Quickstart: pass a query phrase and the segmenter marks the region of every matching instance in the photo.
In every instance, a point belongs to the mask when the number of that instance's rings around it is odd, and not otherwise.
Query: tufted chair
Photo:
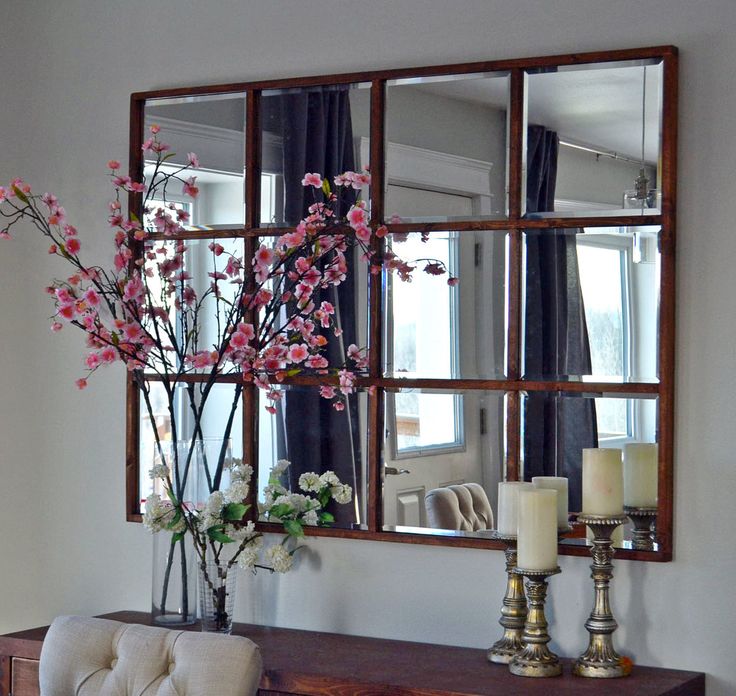
[[[259,649],[252,641],[242,637],[172,630],[77,616],[67,616],[54,619],[42,646],[39,675],[41,696],[251,696],[257,692],[262,672],[262,662]]]
[[[494,528],[494,518],[490,503],[485,491],[480,484],[473,482],[438,488],[429,491],[425,497],[425,505],[429,526],[433,528],[466,531],[476,531]]]

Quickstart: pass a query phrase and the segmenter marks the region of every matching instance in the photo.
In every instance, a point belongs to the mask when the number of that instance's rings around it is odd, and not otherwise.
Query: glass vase
[[[187,533],[182,539],[175,541],[173,532],[163,529],[153,535],[152,600],[152,620],[154,624],[171,627],[191,625],[197,621],[197,575],[198,559],[191,536]],[[163,441],[155,449],[152,466],[166,465],[169,469],[176,496],[188,505],[196,506],[201,496],[199,480],[202,463],[202,448],[200,443],[187,440]],[[164,501],[168,498],[161,479],[153,479],[153,492],[158,493]]]
[[[217,562],[213,560],[209,560],[200,565],[200,601],[201,627],[202,631],[229,634],[232,630],[232,620],[236,588],[237,572],[238,568],[236,564],[228,568],[228,562],[223,560]]]

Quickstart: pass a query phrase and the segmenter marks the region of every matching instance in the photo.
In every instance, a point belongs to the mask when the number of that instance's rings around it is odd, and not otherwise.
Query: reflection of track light
[[[625,190],[623,196],[623,208],[630,209],[641,209],[658,207],[658,193],[657,189],[649,189],[649,179],[646,174],[645,157],[646,115],[646,66],[643,66],[642,106],[641,158],[639,175],[635,181],[635,188],[632,190]]]

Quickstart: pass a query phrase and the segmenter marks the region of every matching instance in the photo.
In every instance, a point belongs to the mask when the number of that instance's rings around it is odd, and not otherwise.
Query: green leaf
[[[319,492],[317,496],[320,503],[322,507],[326,507],[331,498],[331,493],[329,487],[323,487]]]
[[[304,536],[303,526],[299,521],[295,520],[286,520],[283,524],[286,532],[291,536],[296,537],[300,537]]]
[[[292,377],[297,375],[301,373],[302,372],[301,368],[292,368],[286,372],[286,376],[288,377]]]
[[[113,332],[111,335],[111,340],[113,344],[113,345],[118,346],[120,342],[119,336],[117,333]]]
[[[207,532],[210,539],[223,544],[232,543],[235,541],[223,532],[214,527],[209,529]]]
[[[326,177],[323,181],[322,186],[322,190],[328,198],[331,194],[331,188],[328,180]]]
[[[239,503],[229,503],[223,509],[223,519],[230,521],[240,521],[243,517],[248,509],[246,505]]]
[[[162,163],[176,156],[176,153],[172,152],[170,152],[160,159],[161,164]]]
[[[334,515],[328,512],[322,512],[319,516],[320,522],[324,524],[329,524],[334,523],[335,520]]]
[[[172,529],[177,526],[182,517],[181,509],[177,509],[175,514],[171,521],[167,524],[166,529]]]
[[[178,507],[179,503],[179,502],[173,492],[170,488],[165,489],[168,497],[172,503],[175,507]]]
[[[185,533],[183,532],[178,532],[172,536],[172,543],[176,543],[180,541],[185,537]]]
[[[12,189],[17,198],[26,204],[29,204],[29,199],[21,189],[13,184]]]
[[[134,212],[130,212],[130,218],[133,222],[138,223],[140,223],[140,219],[139,218]]]
[[[289,505],[284,503],[284,504],[275,505],[268,511],[270,516],[281,518],[292,513],[292,507]]]

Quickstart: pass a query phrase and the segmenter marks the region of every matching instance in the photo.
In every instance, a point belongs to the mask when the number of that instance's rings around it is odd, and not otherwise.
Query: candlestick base
[[[626,515],[608,515],[604,516],[580,514],[577,521],[588,526],[593,534],[591,576],[594,581],[594,607],[585,625],[590,635],[588,648],[576,661],[573,668],[573,674],[584,677],[601,678],[615,678],[627,676],[630,671],[630,665],[614,650],[612,636],[618,625],[611,612],[609,600],[609,587],[613,574],[612,558],[614,553],[611,536],[615,529],[626,522]]]
[[[625,506],[624,511],[634,525],[633,534],[633,545],[635,550],[654,550],[656,531],[657,507],[641,507]]]
[[[526,597],[523,584],[523,577],[513,572],[517,561],[516,535],[504,535],[494,532],[490,538],[504,542],[506,546],[505,550],[507,583],[499,622],[504,629],[503,636],[491,646],[487,653],[487,659],[492,662],[502,664],[509,664],[514,656],[523,649],[522,635],[528,611]]]
[[[547,570],[532,570],[515,568],[513,572],[520,576],[526,576],[527,581],[526,585],[529,609],[522,636],[524,646],[522,650],[514,655],[509,665],[510,672],[517,676],[540,678],[559,676],[562,672],[562,667],[557,655],[549,650],[547,646],[551,639],[547,631],[548,626],[544,612],[544,608],[547,591],[547,577],[561,572],[560,567]]]

